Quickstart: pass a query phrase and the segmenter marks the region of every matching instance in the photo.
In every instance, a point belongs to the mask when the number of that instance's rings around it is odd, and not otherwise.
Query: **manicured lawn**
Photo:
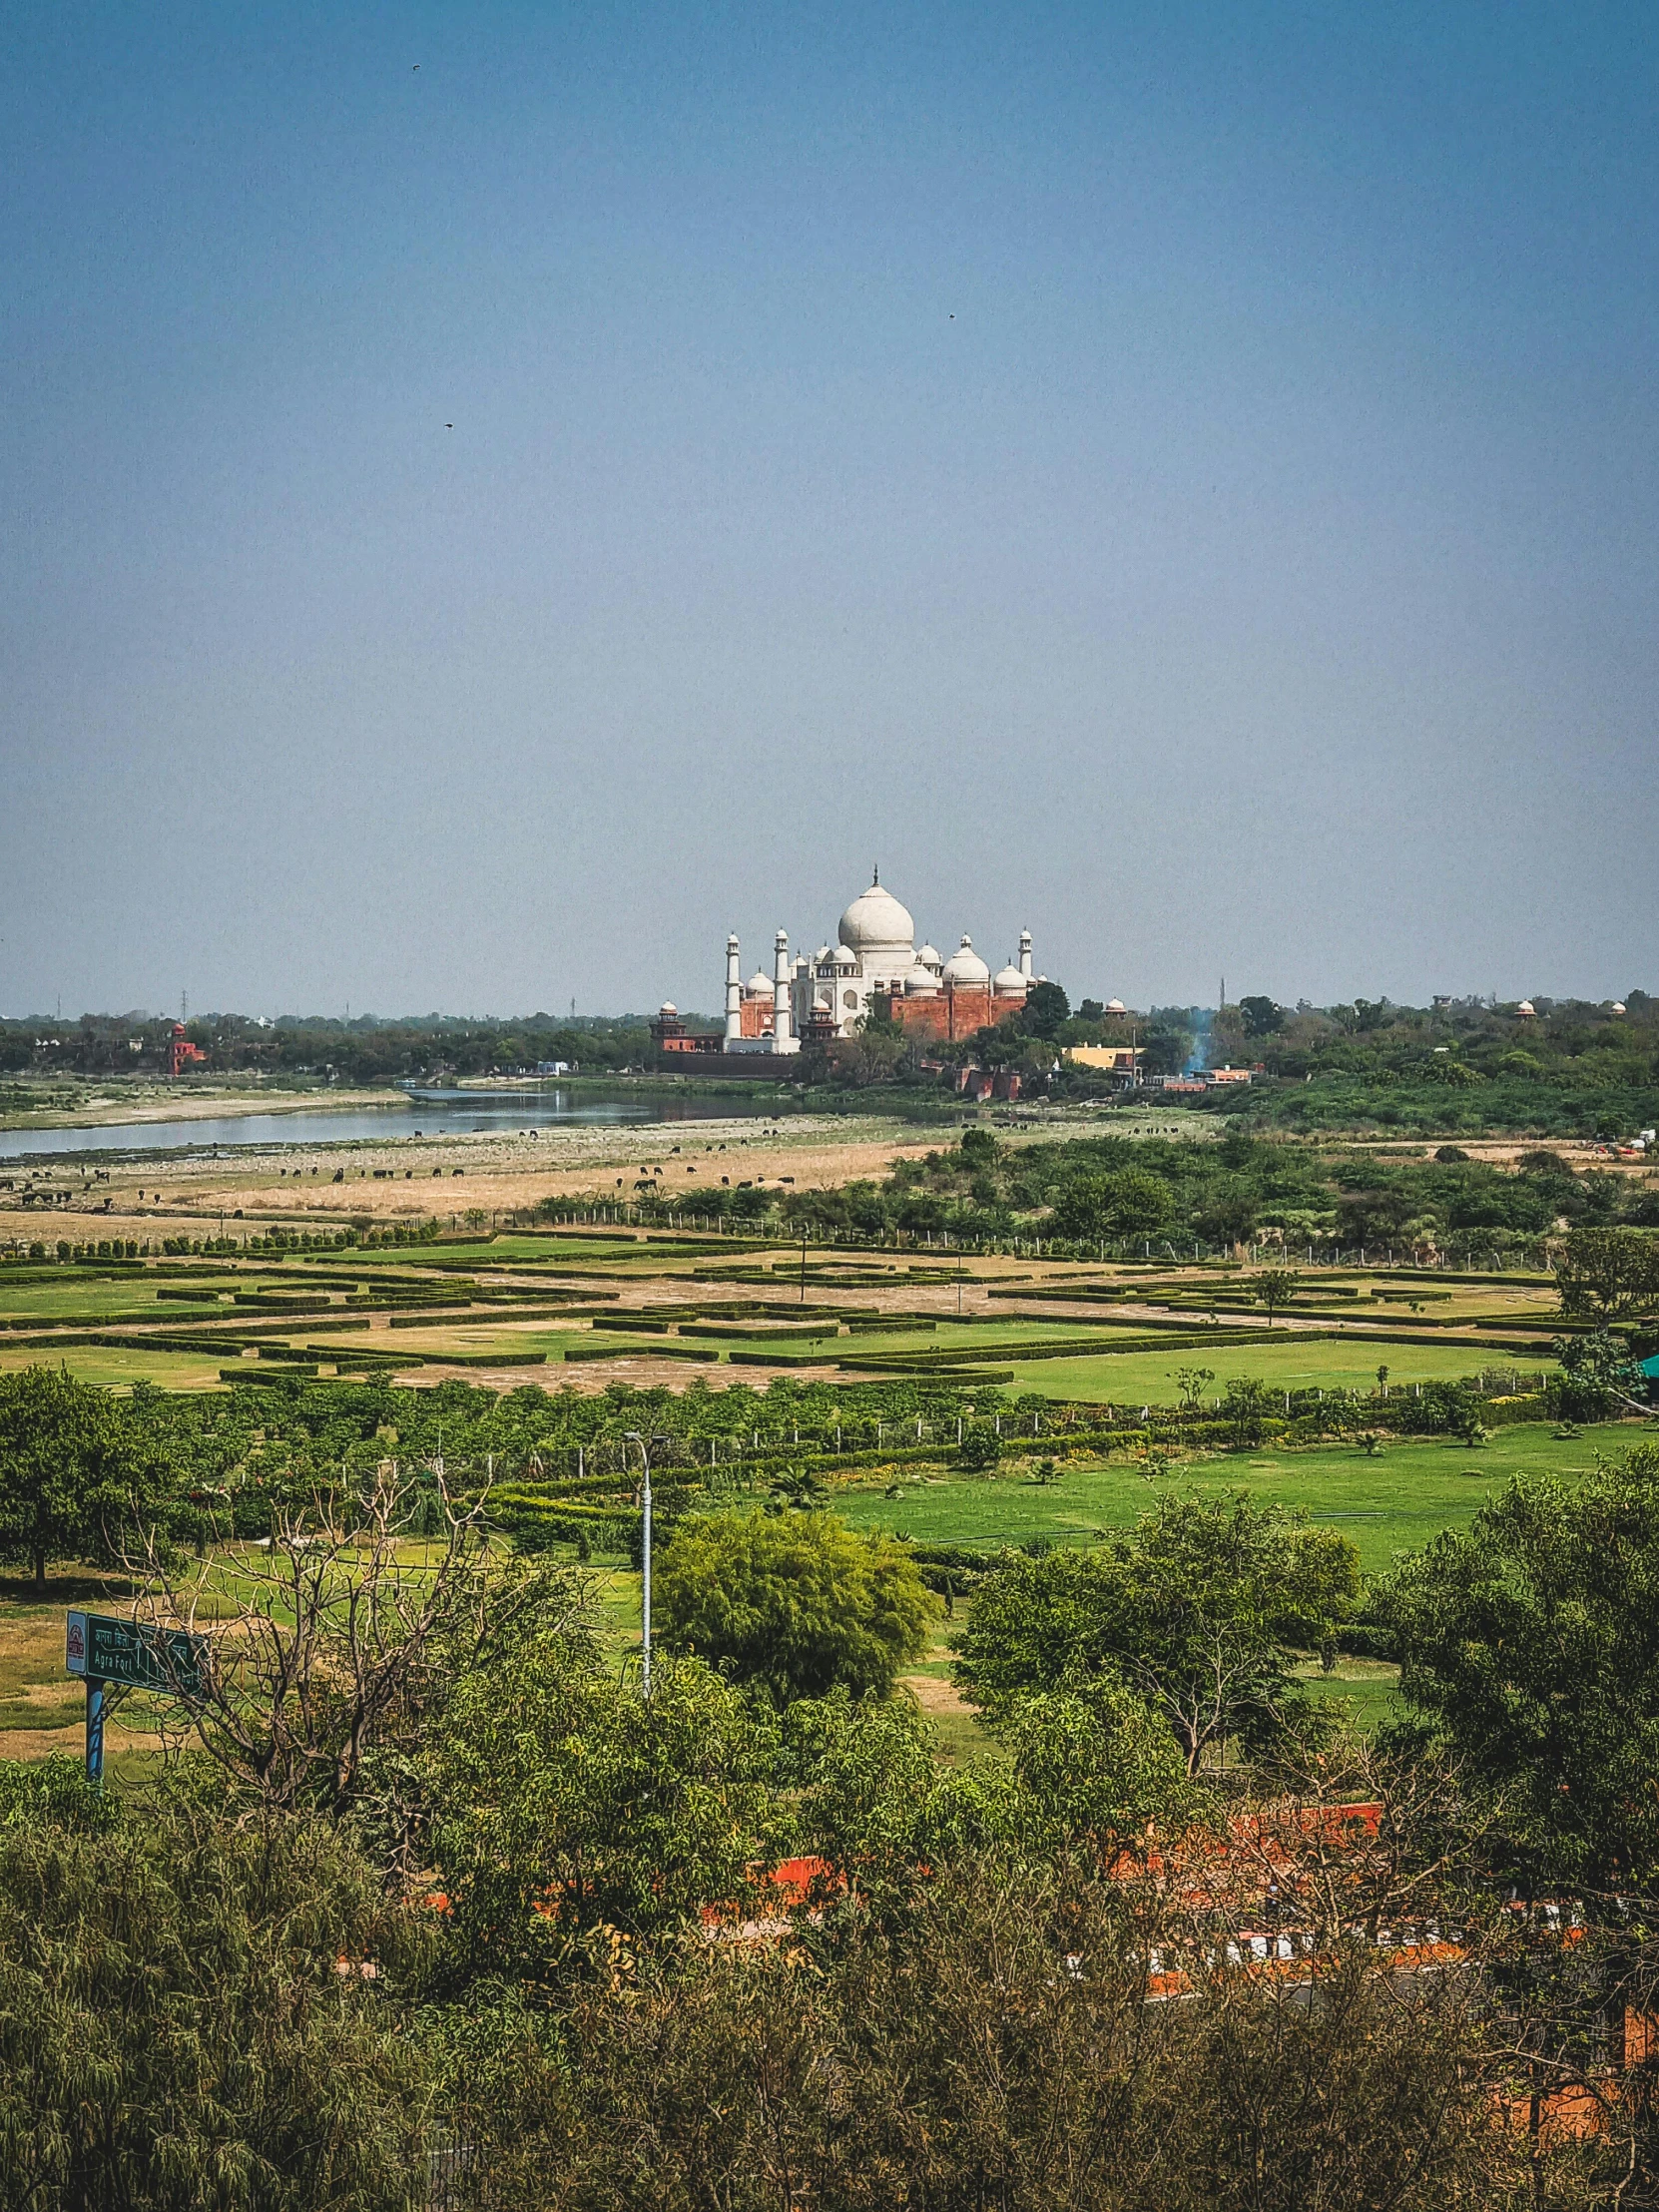
[[[33,1364],[63,1365],[79,1381],[120,1388],[142,1379],[168,1389],[195,1389],[219,1386],[220,1356],[141,1352],[67,1342],[63,1346],[24,1348],[10,1345],[0,1337],[0,1372],[13,1372]]]
[[[1628,1449],[1645,1433],[1633,1424],[1586,1429],[1577,1439],[1557,1440],[1543,1423],[1499,1429],[1489,1444],[1476,1450],[1438,1440],[1392,1443],[1375,1460],[1351,1444],[1176,1461],[1166,1468],[1133,1463],[1066,1466],[1052,1486],[1040,1487],[1023,1464],[989,1477],[902,1478],[902,1495],[889,1500],[872,1480],[837,1487],[833,1506],[852,1525],[903,1534],[919,1542],[994,1546],[1043,1538],[1084,1545],[1135,1521],[1167,1487],[1218,1499],[1241,1489],[1339,1526],[1354,1540],[1367,1572],[1380,1572],[1398,1552],[1420,1546],[1441,1528],[1465,1525],[1483,1501],[1514,1473],[1548,1470],[1570,1475],[1590,1470],[1598,1448],[1612,1453]]]
[[[39,1320],[43,1327],[54,1325],[61,1315],[96,1315],[107,1319],[152,1322],[192,1318],[198,1310],[228,1311],[213,1295],[222,1286],[209,1283],[200,1298],[188,1303],[182,1300],[156,1298],[157,1285],[149,1281],[73,1281],[8,1285],[0,1277],[0,1310],[7,1319]],[[163,1288],[197,1290],[197,1285],[164,1282]],[[236,1287],[246,1287],[248,1279],[240,1278]]]
[[[1471,1342],[1437,1346],[1370,1344],[1347,1341],[1311,1341],[1288,1333],[1281,1344],[1228,1345],[1225,1339],[1197,1348],[1034,1362],[1017,1370],[1015,1389],[1038,1391],[1055,1398],[1132,1404],[1176,1401],[1180,1394],[1175,1380],[1176,1370],[1193,1365],[1214,1369],[1217,1380],[1208,1392],[1217,1395],[1235,1376],[1262,1380],[1280,1388],[1321,1387],[1373,1388],[1379,1364],[1388,1365],[1390,1390],[1419,1382],[1456,1379],[1488,1368],[1525,1375],[1550,1368],[1548,1359],[1496,1353]]]

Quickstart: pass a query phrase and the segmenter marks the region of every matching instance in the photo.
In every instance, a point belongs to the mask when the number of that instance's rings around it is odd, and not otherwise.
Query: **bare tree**
[[[413,1759],[424,1721],[457,1675],[486,1660],[533,1610],[545,1628],[550,1607],[574,1624],[584,1609],[585,1591],[567,1571],[504,1559],[490,1549],[483,1518],[488,1492],[468,1507],[455,1503],[437,1470],[442,1529],[424,1541],[408,1534],[420,1488],[388,1458],[349,1501],[333,1496],[277,1509],[272,1536],[182,1579],[153,1543],[127,1564],[141,1584],[134,1611],[169,1679],[158,1719],[164,1742],[202,1752],[220,1768],[239,1799],[268,1810],[311,1808],[336,1817],[385,1787],[369,1766]],[[200,1680],[172,1637],[180,1630],[201,1641]]]

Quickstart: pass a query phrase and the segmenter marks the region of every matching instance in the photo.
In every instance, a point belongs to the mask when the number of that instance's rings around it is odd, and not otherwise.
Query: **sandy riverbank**
[[[46,1102],[37,1108],[0,1113],[0,1131],[46,1131],[147,1125],[174,1120],[190,1121],[308,1111],[323,1112],[403,1103],[404,1094],[390,1087],[344,1090],[329,1088],[231,1088],[212,1090],[157,1084],[93,1086],[93,1094],[72,1104]]]
[[[250,1224],[276,1215],[322,1226],[356,1217],[456,1220],[525,1211],[548,1197],[631,1203],[640,1181],[685,1194],[750,1184],[803,1191],[883,1177],[899,1159],[918,1158],[951,1143],[952,1131],[920,1131],[906,1122],[796,1115],[774,1125],[752,1117],[637,1125],[573,1124],[522,1132],[492,1131],[368,1139],[327,1146],[268,1146],[220,1157],[158,1155],[110,1164],[93,1175],[60,1162],[51,1179],[69,1200],[54,1209],[22,1209],[0,1191],[0,1240],[122,1234],[152,1239],[174,1233],[201,1236],[205,1218]],[[1015,1144],[1084,1134],[1097,1125],[1059,1118],[997,1133]]]

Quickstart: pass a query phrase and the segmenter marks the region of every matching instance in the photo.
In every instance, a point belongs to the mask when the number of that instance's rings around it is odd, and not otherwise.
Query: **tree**
[[[1270,1329],[1275,1315],[1293,1302],[1301,1280],[1299,1272],[1283,1268],[1268,1268],[1260,1271],[1254,1279],[1253,1287],[1255,1298],[1265,1308]]]
[[[885,1537],[857,1535],[830,1513],[773,1519],[760,1512],[689,1518],[661,1557],[656,1580],[656,1616],[666,1648],[698,1656],[731,1681],[757,1684],[782,1705],[797,1697],[822,1697],[838,1685],[854,1695],[885,1695],[902,1664],[921,1655],[936,1607],[907,1549]]]
[[[140,1522],[154,1509],[163,1491],[163,1464],[158,1450],[136,1431],[110,1392],[71,1378],[67,1371],[36,1365],[0,1379],[0,1556],[24,1561],[31,1567],[36,1594],[45,1596],[47,1560],[61,1556],[107,1562],[138,1537]]]
[[[1167,1837],[1207,1811],[1204,1794],[1193,1787],[1180,1749],[1161,1715],[1143,1695],[1105,1677],[1096,1677],[1073,1689],[1033,1692],[1006,1700],[987,1716],[987,1730],[1009,1756],[1013,1789],[995,1787],[1001,1777],[974,1770],[934,1810],[936,1824],[974,1810],[980,1835],[1044,1858],[1082,1841],[1128,1843],[1154,1824]]]
[[[1197,1414],[1201,1409],[1206,1388],[1215,1379],[1215,1371],[1194,1365],[1182,1367],[1174,1373],[1181,1398],[1182,1410],[1190,1414]]]
[[[1604,1329],[1557,1339],[1553,1349],[1562,1371],[1549,1386],[1555,1409],[1564,1420],[1591,1421],[1606,1417],[1621,1400],[1630,1407],[1640,1403],[1634,1394],[1642,1382],[1641,1371],[1624,1339]]]
[[[1570,1230],[1555,1268],[1559,1304],[1563,1316],[1592,1318],[1604,1323],[1641,1314],[1659,1306],[1659,1237],[1641,1230],[1588,1228]]]
[[[1517,1845],[1546,1881],[1632,1887],[1659,1879],[1659,1451],[1647,1445],[1575,1484],[1552,1478],[1516,1478],[1462,1530],[1447,1530],[1399,1567],[1378,1595],[1379,1615],[1393,1635],[1401,1664],[1400,1691],[1461,1764],[1467,1786],[1502,1807]]]
[[[276,1507],[269,1550],[177,1583],[156,1551],[127,1560],[144,1578],[136,1617],[157,1631],[185,1630],[208,1639],[211,1655],[201,1689],[169,1719],[216,1768],[233,1801],[274,1812],[352,1816],[375,1827],[385,1862],[407,1860],[418,1810],[406,1778],[422,1734],[456,1681],[483,1664],[530,1619],[581,1635],[581,1593],[566,1572],[545,1562],[498,1564],[485,1549],[480,1516],[454,1508],[439,1485],[443,1535],[412,1556],[404,1536],[420,1486],[400,1479],[394,1462],[383,1461],[356,1496],[313,1497]]]
[[[969,1472],[987,1472],[1001,1461],[1002,1441],[992,1421],[983,1419],[973,1419],[964,1423],[962,1437],[956,1452],[956,1463]]]
[[[1066,992],[1059,984],[1045,980],[1039,980],[1029,985],[1020,1021],[1027,1034],[1051,1040],[1070,1016],[1070,1006]]]
[[[1270,1386],[1259,1378],[1234,1377],[1228,1381],[1220,1407],[1221,1417],[1231,1425],[1233,1443],[1240,1448],[1251,1448],[1261,1443],[1272,1400]]]
[[[66,1779],[0,1824],[0,2204],[10,2212],[55,2205],[94,2212],[233,2203],[255,2212],[302,2212],[324,2203],[366,2212],[407,2212],[411,2174],[426,2166],[433,2080],[391,1996],[414,1981],[428,1946],[416,1918],[330,1828],[302,1819],[240,1828],[187,1799],[110,1807],[101,1822],[55,1810],[73,1798]]]
[[[1243,1018],[1245,1034],[1251,1037],[1261,1037],[1276,1033],[1281,1023],[1281,1010],[1271,998],[1263,995],[1251,994],[1238,1000],[1238,1009]]]
[[[1035,1560],[1014,1559],[979,1590],[960,1647],[957,1677],[973,1698],[993,1709],[1008,1697],[1034,1690],[1063,1688],[1101,1676],[1117,1679],[1146,1697],[1176,1735],[1190,1775],[1197,1773],[1207,1747],[1243,1732],[1262,1742],[1299,1717],[1291,1664],[1297,1651],[1313,1647],[1352,1607],[1360,1588],[1357,1553],[1341,1534],[1241,1496],[1225,1503],[1166,1497],[1131,1533],[1087,1553],[1061,1549]]]
[[[1079,1178],[1065,1189],[1055,1209],[1054,1222],[1059,1235],[1080,1240],[1147,1236],[1163,1228],[1175,1214],[1175,1198],[1168,1184],[1162,1178],[1135,1169],[1117,1173]]]
[[[998,1153],[997,1141],[989,1130],[971,1127],[964,1131],[959,1141],[958,1150],[963,1166],[976,1173],[986,1171],[995,1165]]]
[[[740,1691],[697,1661],[668,1658],[654,1667],[651,1697],[604,1665],[589,1641],[554,1621],[514,1640],[490,1667],[471,1670],[445,1708],[419,1766],[430,1804],[431,1855],[450,1908],[455,1970],[469,1981],[504,1972],[536,1983],[589,1973],[613,1930],[632,1943],[696,1921],[702,1907],[743,1895],[751,1866],[766,1861],[778,1843],[770,1785],[777,1744]]]

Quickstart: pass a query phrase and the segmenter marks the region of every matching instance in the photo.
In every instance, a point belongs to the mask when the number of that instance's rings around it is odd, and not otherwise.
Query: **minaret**
[[[1019,939],[1018,969],[1020,973],[1029,983],[1033,976],[1032,932],[1026,929],[1021,931]]]
[[[778,928],[775,941],[775,990],[773,1040],[773,1053],[790,1053],[798,1048],[793,1033],[791,991],[791,970],[788,948],[788,935],[786,929]]]
[[[725,1033],[727,1047],[742,1037],[742,986],[739,937],[733,932],[727,939],[726,1008]]]

